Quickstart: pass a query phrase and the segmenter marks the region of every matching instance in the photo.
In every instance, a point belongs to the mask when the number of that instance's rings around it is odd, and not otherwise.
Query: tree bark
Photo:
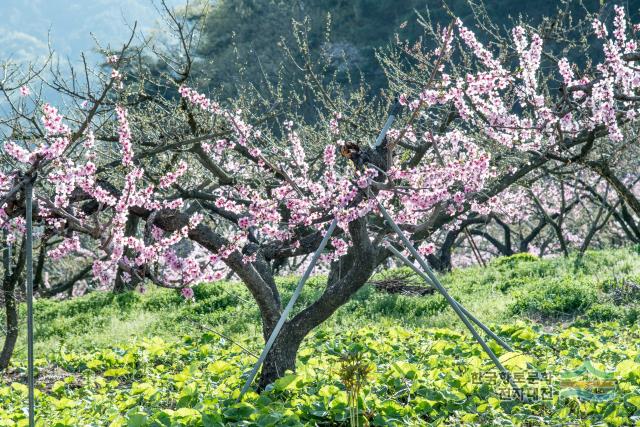
[[[360,218],[349,223],[349,231],[353,244],[348,253],[333,263],[324,292],[318,299],[301,311],[285,324],[271,350],[268,354],[260,376],[259,387],[264,387],[283,375],[286,370],[295,370],[295,363],[299,347],[304,338],[315,328],[326,320],[356,292],[364,285],[371,276],[376,266],[387,257],[383,254],[379,253],[369,240],[366,219]],[[271,328],[264,327],[265,340],[270,334]]]
[[[640,240],[640,229],[637,224],[633,217],[628,210],[624,202],[621,205],[621,210],[622,218],[624,221],[633,232],[638,240],[639,238]]]
[[[640,216],[640,201],[633,193],[614,173],[605,161],[593,161],[586,164],[609,183],[626,203],[634,212],[638,216]]]
[[[14,294],[15,286],[3,286],[3,294],[5,302],[6,318],[6,336],[0,356],[0,371],[7,369],[13,353],[18,336],[18,325],[17,306]]]
[[[25,263],[24,243],[18,255],[18,262],[14,269],[10,273],[11,262],[11,258],[7,252],[4,259],[5,271],[3,283],[3,294],[6,313],[6,326],[7,334],[0,356],[0,371],[7,369],[13,353],[18,336],[19,329],[18,324],[17,304],[15,294],[16,285],[24,267]]]
[[[472,225],[481,224],[485,224],[490,220],[484,216],[474,216],[463,221],[459,227],[448,232],[442,245],[437,253],[428,255],[427,259],[430,265],[437,271],[444,272],[451,271],[452,267],[452,251],[456,245],[456,241],[458,237],[465,229]]]
[[[120,268],[118,268],[113,290],[114,293],[121,293],[133,289],[137,286],[138,282],[135,278],[131,277],[127,283],[124,279],[125,272]],[[135,215],[129,215],[129,216],[125,225],[125,236],[128,237],[135,236],[137,232],[140,218]],[[127,248],[124,255],[131,259],[134,255],[132,248]]]
[[[52,297],[60,293],[65,292],[72,290],[74,284],[87,276],[91,273],[92,269],[92,264],[89,264],[83,268],[66,281],[56,284],[52,286],[48,289],[44,289],[40,292],[47,297]]]
[[[46,239],[42,239],[40,244],[41,246],[37,261],[36,267],[34,275],[34,285],[33,289],[35,293],[40,289],[44,287],[43,284],[44,265],[45,265],[47,250],[48,248]]]
[[[267,356],[263,365],[258,385],[259,390],[263,390],[268,385],[272,383],[279,378],[285,375],[286,371],[295,371],[295,366],[297,357],[297,353],[304,336],[293,328],[291,323],[287,322],[283,327]],[[269,333],[265,335],[265,341],[267,340],[272,330],[264,330]]]

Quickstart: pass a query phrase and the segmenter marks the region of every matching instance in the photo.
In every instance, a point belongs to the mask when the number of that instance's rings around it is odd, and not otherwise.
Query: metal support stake
[[[302,289],[312,272],[319,258],[335,229],[337,225],[337,219],[333,219],[324,237],[312,258],[303,275],[300,279],[294,292],[290,300],[281,315],[264,348],[245,383],[240,393],[239,401],[248,390],[256,376],[258,371],[265,360],[268,354],[294,305],[301,293]]]
[[[34,380],[34,362],[33,339],[33,259],[32,255],[33,247],[32,203],[33,195],[33,183],[30,179],[25,186],[26,233],[26,245],[25,249],[26,261],[26,286],[27,320],[27,346],[28,352],[27,356],[28,366],[28,387],[29,427],[35,427]]]
[[[382,143],[388,131],[395,120],[395,116],[397,115],[401,108],[401,104],[397,100],[390,112],[385,124],[376,139],[374,146],[374,148],[378,148]]]
[[[516,351],[507,343],[502,339],[458,302],[456,300],[456,303],[463,313],[473,322],[492,338],[501,346],[506,350],[510,352]],[[417,267],[399,251],[394,247],[390,245],[388,248],[394,255],[409,267],[424,280],[429,285],[437,289],[437,288],[425,273]],[[527,362],[527,367],[532,370],[535,371],[539,378],[542,378],[541,374],[535,366]]]
[[[526,398],[520,388],[515,382],[510,372],[504,367],[495,354],[478,333],[465,315],[458,304],[448,293],[439,281],[425,260],[420,255],[409,240],[391,217],[382,204],[375,199],[383,216],[395,232],[400,238],[408,250],[413,255],[438,291],[442,294],[476,340],[481,346],[507,381],[509,382],[519,399],[526,402]],[[369,189],[369,196],[373,197]]]
[[[463,313],[472,321],[506,350],[510,352],[514,351],[512,347],[504,341],[473,315],[463,306],[458,302],[452,298]],[[389,246],[388,249],[399,259],[406,265],[409,267],[429,284],[438,290],[438,289],[424,272],[418,268],[407,258],[393,246]]]

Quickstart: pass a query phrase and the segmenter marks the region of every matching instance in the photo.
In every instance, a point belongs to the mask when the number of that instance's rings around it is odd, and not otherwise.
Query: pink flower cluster
[[[49,252],[49,256],[54,260],[58,260],[74,252],[80,251],[81,246],[80,241],[77,235],[70,238],[66,238],[54,249]]]
[[[54,166],[41,173],[41,178],[50,184],[54,190],[48,198],[46,193],[39,197],[40,205],[39,214],[51,229],[61,230],[68,224],[75,230],[48,254],[56,261],[72,254],[93,257],[93,277],[104,287],[110,286],[115,279],[118,269],[124,269],[122,277],[127,282],[136,274],[144,274],[143,270],[154,264],[158,264],[163,276],[155,279],[183,286],[205,279],[219,278],[225,274],[220,265],[212,264],[201,249],[197,256],[186,257],[176,264],[171,256],[173,246],[187,238],[189,231],[195,228],[203,219],[202,215],[196,214],[191,217],[188,226],[166,236],[157,227],[153,228],[153,240],[149,242],[142,238],[125,236],[125,229],[130,210],[136,207],[143,207],[150,210],[169,209],[179,209],[182,205],[182,199],[164,200],[160,199],[153,185],[144,185],[144,170],[133,166],[134,155],[131,132],[128,121],[127,110],[120,106],[116,107],[119,140],[122,151],[122,163],[127,169],[122,188],[117,195],[101,187],[96,180],[97,167],[92,161],[96,157],[95,138],[90,130],[84,131],[84,138],[78,141],[85,151],[81,156],[63,157],[70,143],[71,130],[55,107],[44,103],[42,121],[45,132],[44,141],[36,146],[27,148],[8,140],[4,146],[6,152],[21,163],[31,164],[38,158]],[[81,190],[100,204],[102,215],[88,219],[83,212],[68,209],[71,197],[75,190]],[[160,188],[167,188],[187,172],[187,162],[180,162],[176,170],[160,177]],[[83,248],[82,234],[90,235],[87,244],[94,245],[91,240],[97,238],[99,248],[92,247],[91,251]],[[18,218],[4,224],[5,228],[12,226],[18,234],[24,219]],[[2,174],[0,178],[0,186],[7,189],[11,184],[11,176]],[[131,258],[125,256],[127,248],[133,249],[136,255]]]
[[[184,161],[180,161],[177,169],[173,172],[168,173],[162,177],[159,183],[159,188],[167,188],[174,184],[177,180],[179,178],[185,174],[188,168],[188,164]]]
[[[385,175],[373,167],[355,169],[336,154],[336,147],[342,143],[340,130],[341,114],[336,112],[326,123],[330,143],[318,149],[305,141],[306,134],[290,121],[283,123],[284,143],[276,144],[246,122],[247,113],[227,109],[185,85],[178,89],[181,96],[198,109],[223,121],[231,133],[223,139],[202,143],[207,157],[235,179],[233,185],[222,185],[209,190],[214,206],[226,219],[215,225],[226,243],[215,255],[195,244],[187,250],[182,245],[205,218],[194,214],[185,227],[169,234],[152,225],[144,237],[126,235],[125,231],[130,212],[138,207],[152,211],[183,208],[183,200],[165,196],[177,182],[189,181],[187,161],[180,161],[174,169],[159,178],[157,187],[146,181],[144,170],[134,164],[133,135],[126,108],[116,106],[118,140],[125,173],[115,192],[98,184],[95,136],[87,129],[80,141],[82,154],[75,157],[67,156],[73,132],[57,109],[47,104],[42,106],[45,137],[39,142],[6,141],[3,150],[18,162],[28,165],[40,160],[50,167],[43,179],[52,194],[42,196],[41,214],[51,229],[59,230],[69,225],[74,230],[49,254],[56,260],[84,250],[83,232],[98,241],[93,267],[94,276],[106,287],[112,283],[119,269],[125,271],[125,280],[144,274],[182,288],[186,299],[194,298],[191,286],[202,280],[217,280],[226,274],[225,262],[234,253],[237,257],[246,243],[257,239],[262,245],[276,240],[291,248],[300,248],[300,230],[325,230],[330,220],[337,217],[340,229],[347,230],[351,221],[377,212],[376,201],[362,196],[375,187],[379,199],[399,223],[408,228],[418,226],[438,208],[461,220],[468,209],[486,215],[498,213],[511,221],[518,221],[531,204],[522,191],[514,189],[480,204],[475,201],[496,175],[489,148],[494,146],[525,152],[552,147],[561,136],[575,136],[582,130],[605,126],[613,143],[624,139],[617,120],[620,112],[633,119],[640,112],[623,98],[635,96],[640,89],[640,72],[622,56],[637,48],[633,39],[628,37],[623,8],[616,8],[613,36],[609,41],[606,25],[594,21],[594,31],[603,39],[604,59],[597,67],[597,76],[576,76],[573,65],[564,57],[556,65],[571,100],[585,106],[583,111],[558,114],[554,101],[538,82],[543,44],[542,38],[518,26],[511,31],[519,65],[501,59],[479,41],[474,33],[457,20],[453,34],[446,36],[447,53],[453,49],[452,37],[459,37],[459,46],[472,57],[475,71],[462,75],[442,72],[435,87],[400,96],[400,103],[413,110],[451,103],[465,124],[441,133],[421,130],[416,123],[389,132],[389,139],[403,134],[407,143],[433,147],[418,165],[408,167],[397,155]],[[100,214],[87,219],[84,213],[69,209],[70,201],[78,192],[98,201]],[[330,252],[323,257],[327,262],[347,253],[351,243],[346,232],[332,238]],[[0,174],[0,188],[10,187],[13,177],[9,174]],[[419,246],[425,256],[436,252],[435,244],[431,242]],[[255,261],[255,255],[241,255],[246,265]],[[122,84],[122,74],[113,69],[112,78]],[[121,59],[110,57],[107,62],[117,64]]]
[[[122,164],[125,166],[132,166],[133,162],[133,154],[131,138],[131,134],[127,117],[127,111],[120,106],[116,106],[116,111],[118,122],[118,130],[119,140],[122,150]]]

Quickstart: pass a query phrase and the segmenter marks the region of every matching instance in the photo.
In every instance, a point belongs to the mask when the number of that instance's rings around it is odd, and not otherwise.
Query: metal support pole
[[[463,306],[458,302],[456,300],[456,303],[464,314],[479,327],[492,338],[502,347],[509,352],[514,352],[515,350],[478,319]],[[399,251],[394,247],[390,245],[388,248],[394,255],[409,267],[427,283],[437,289],[436,287],[425,273],[417,267]],[[527,367],[532,370],[535,371],[539,378],[542,378],[540,373],[536,367],[530,363],[527,363]]]
[[[26,245],[25,249],[26,261],[26,292],[27,314],[27,346],[28,352],[27,356],[28,368],[28,384],[29,426],[35,427],[34,380],[34,362],[33,339],[33,258],[32,254],[33,250],[33,235],[32,214],[33,182],[30,180],[25,186],[26,234]]]
[[[238,400],[247,392],[256,376],[258,371],[264,362],[270,350],[278,336],[294,305],[301,293],[302,289],[312,272],[319,258],[335,229],[337,225],[337,219],[333,219],[324,237],[312,258],[303,275],[300,279],[294,292],[289,302],[283,311],[260,356],[254,366],[241,391]]]
[[[458,302],[452,298],[455,303],[465,315],[506,350],[510,352],[514,351],[512,347],[504,341],[473,315],[463,306]],[[438,289],[424,272],[418,268],[407,258],[393,246],[389,246],[388,249],[399,259],[406,265],[409,267],[426,282],[438,290]]]
[[[388,117],[381,131],[375,141],[374,148],[379,147],[382,143],[386,134],[395,120],[395,117],[401,108],[401,104],[397,100],[392,108]]]
[[[471,333],[487,354],[504,377],[509,382],[519,399],[526,402],[526,398],[520,388],[515,382],[510,372],[504,367],[495,354],[475,329],[458,304],[447,292],[433,272],[427,263],[413,246],[411,242],[405,235],[392,218],[381,203],[375,199],[383,216],[395,232],[400,238],[405,246],[418,262],[433,284],[444,297]],[[373,197],[369,189],[369,196]]]

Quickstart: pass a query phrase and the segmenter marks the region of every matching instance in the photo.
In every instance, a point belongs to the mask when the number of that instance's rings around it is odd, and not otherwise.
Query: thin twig
[[[446,36],[431,74],[425,86],[425,90],[429,89],[438,72],[447,49],[452,36],[454,22],[451,22],[447,30]],[[395,140],[388,144],[388,149],[390,153],[399,142],[405,135],[408,129],[417,118],[425,103],[424,99],[421,97],[418,105],[413,112],[413,113],[409,120]]]
[[[199,327],[203,329],[213,333],[227,340],[241,348],[244,351],[248,354],[257,359],[259,355],[257,355],[242,345],[225,335],[219,332],[201,324],[194,321],[190,319],[188,319],[190,322]]]

